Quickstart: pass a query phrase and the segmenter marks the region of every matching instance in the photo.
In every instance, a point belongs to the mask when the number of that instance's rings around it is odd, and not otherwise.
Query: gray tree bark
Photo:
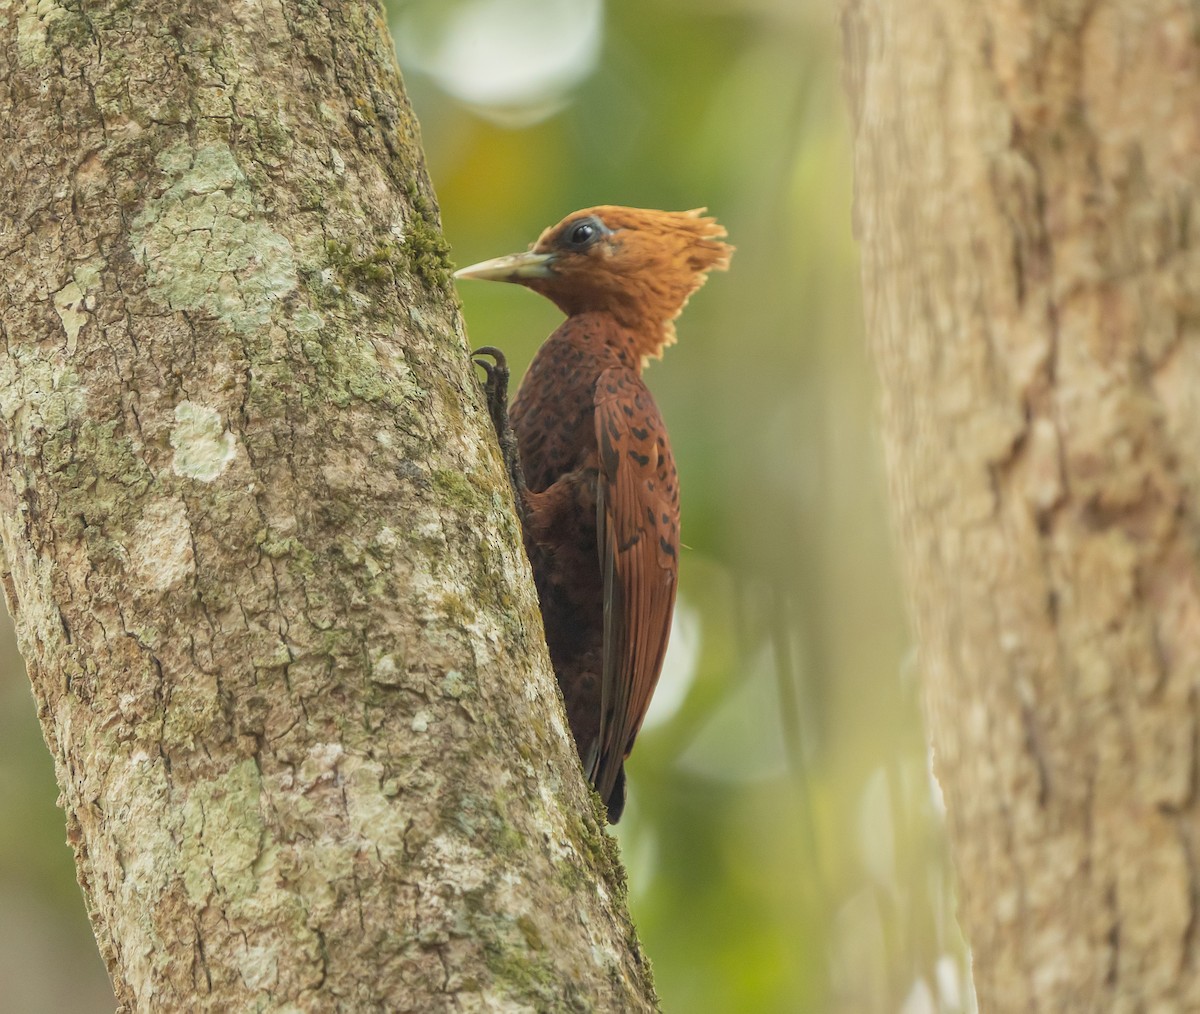
[[[928,726],[943,790],[981,1010],[1193,1010],[1200,1006],[1200,956],[1196,936],[1200,816],[1196,792],[1197,684],[1200,679],[1200,261],[1200,18],[1194,4],[1171,0],[976,4],[959,0],[847,0],[844,20],[849,89],[856,120],[856,208],[869,330],[884,386],[883,422],[892,493],[920,648]]]
[[[643,1010],[655,1005],[650,975],[624,908],[622,870],[588,796],[561,713],[505,479],[467,358],[432,193],[381,11],[374,2],[204,4],[193,0],[0,0],[0,119],[7,185],[0,193],[0,522],[4,583],[57,771],[83,892],[121,1004],[141,1010]]]

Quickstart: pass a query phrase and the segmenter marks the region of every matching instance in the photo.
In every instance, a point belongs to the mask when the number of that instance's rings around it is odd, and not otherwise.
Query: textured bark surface
[[[508,491],[468,362],[430,187],[381,13],[375,3],[0,2],[0,123],[7,185],[0,194],[0,518],[5,584],[58,774],[81,883],[120,1002],[141,1010],[636,1010],[653,1006],[653,988],[623,906],[621,870],[593,813],[561,715]]]
[[[1196,686],[1200,675],[1200,581],[1198,575],[1200,436],[1200,13],[1182,0],[979,4],[958,0],[850,0],[844,10],[848,82],[856,123],[856,221],[862,247],[868,325],[884,386],[883,418],[892,492],[916,621],[935,769],[943,787],[981,1010],[1195,1010],[1200,1004],[1197,936]]]

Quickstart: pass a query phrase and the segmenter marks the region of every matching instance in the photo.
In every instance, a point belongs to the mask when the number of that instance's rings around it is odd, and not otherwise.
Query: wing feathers
[[[662,420],[647,388],[634,370],[612,367],[600,375],[595,391],[595,426],[600,459],[597,502],[598,547],[604,584],[605,617],[599,748],[589,774],[603,799],[608,801],[645,714],[665,657],[676,591],[679,517],[677,476]]]

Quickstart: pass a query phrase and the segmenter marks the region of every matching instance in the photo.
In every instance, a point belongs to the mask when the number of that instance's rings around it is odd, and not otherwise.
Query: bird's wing
[[[595,389],[595,422],[599,460],[597,508],[597,540],[604,585],[604,649],[599,753],[589,774],[602,798],[607,802],[646,712],[663,663],[676,593],[679,538],[678,479],[664,424],[650,392],[636,371],[616,366],[601,373]]]

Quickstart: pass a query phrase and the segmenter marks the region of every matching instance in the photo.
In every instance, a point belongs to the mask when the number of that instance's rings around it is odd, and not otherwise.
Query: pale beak
[[[555,258],[555,254],[527,252],[503,256],[482,262],[460,269],[452,276],[457,279],[468,278],[516,282],[537,278],[546,278],[552,275],[551,266]]]

